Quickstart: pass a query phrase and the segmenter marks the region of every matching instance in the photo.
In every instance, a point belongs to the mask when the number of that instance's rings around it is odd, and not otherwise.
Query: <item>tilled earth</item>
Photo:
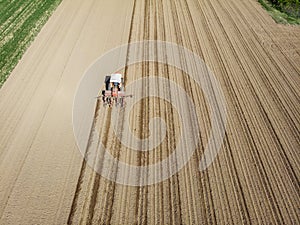
[[[97,1],[64,0],[44,27],[0,91],[0,224],[206,224],[299,224],[300,126],[300,27],[277,25],[255,0],[225,1],[215,0],[121,1],[113,0]],[[142,86],[131,91],[135,94],[157,87],[160,96],[177,96],[177,92],[169,86],[160,86],[158,77],[163,77],[177,84],[184,89],[195,107],[197,119],[190,118],[188,100],[177,97],[192,125],[198,123],[199,130],[190,129],[193,135],[201,138],[193,155],[184,167],[164,181],[144,186],[123,185],[107,179],[95,172],[86,162],[78,150],[72,128],[72,105],[77,86],[86,70],[96,58],[108,50],[123,44],[145,40],[157,40],[171,42],[185,47],[200,56],[213,73],[218,81],[226,99],[227,117],[226,131],[221,149],[212,164],[204,171],[199,171],[199,163],[211,133],[211,114],[205,95],[199,86],[178,68],[155,62],[143,62],[124,67],[125,85],[141,78],[153,77],[158,79],[152,83],[144,82]],[[159,117],[166,122],[166,137],[157,148],[142,152],[129,149],[119,141],[112,126],[114,111],[118,110],[118,131],[129,140],[133,137],[123,131],[124,112],[130,108],[104,107],[100,100],[96,104],[87,154],[101,142],[115,159],[137,166],[147,166],[165,160],[174,150],[182,133],[182,118],[170,103],[161,98],[149,97],[137,102],[130,111],[130,127],[135,138],[144,139],[150,136],[149,123],[152,118]],[[115,176],[130,177],[130,171],[119,171],[118,165],[112,164],[110,169]],[[146,55],[148,50],[146,45],[142,50]]]

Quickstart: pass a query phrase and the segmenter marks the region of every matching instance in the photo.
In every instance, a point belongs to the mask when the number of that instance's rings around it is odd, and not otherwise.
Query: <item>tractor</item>
[[[124,78],[122,74],[116,73],[117,74],[113,74],[105,76],[104,84],[100,94],[99,94],[97,98],[102,98],[103,105],[111,107],[115,105],[116,106],[124,107],[126,97],[132,97],[132,95],[127,95],[125,94],[124,85]]]

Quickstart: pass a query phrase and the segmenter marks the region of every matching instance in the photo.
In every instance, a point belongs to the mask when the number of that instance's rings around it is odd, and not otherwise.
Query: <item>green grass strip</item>
[[[0,89],[21,58],[34,39],[53,12],[61,2],[63,0],[26,0],[20,1],[0,0],[1,9],[0,30]]]

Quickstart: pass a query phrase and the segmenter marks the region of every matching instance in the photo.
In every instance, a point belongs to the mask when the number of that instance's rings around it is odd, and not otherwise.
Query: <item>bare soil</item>
[[[277,25],[255,0],[227,1],[212,0],[148,1],[122,1],[112,0],[98,1],[64,0],[49,20],[3,86],[0,91],[0,224],[243,224],[299,224],[300,133],[300,27]],[[178,70],[169,66],[166,74],[164,64],[142,63],[128,67],[126,83],[145,76],[166,76],[185,88],[196,106],[201,143],[188,163],[179,172],[163,182],[142,187],[125,186],[108,180],[93,171],[86,163],[77,148],[72,127],[72,105],[77,86],[85,71],[95,59],[108,50],[122,44],[144,40],[159,40],[177,43],[198,54],[212,71],[221,85],[227,104],[227,129],[221,150],[212,165],[205,171],[199,172],[199,162],[210,134],[210,117],[205,97],[201,90]],[[95,114],[93,130],[98,130],[99,135],[91,136],[92,141],[107,140],[106,145],[110,146],[111,154],[119,160],[136,165],[149,165],[166,158],[173,150],[180,132],[180,118],[171,105],[159,99],[150,98],[136,104],[132,112],[131,127],[137,136],[143,138],[149,135],[148,122],[157,115],[166,121],[168,136],[157,149],[146,154],[133,152],[118,143],[110,126],[112,110],[99,103]],[[174,90],[165,88],[161,94],[174,94]],[[130,171],[119,171],[117,175],[127,176]],[[140,91],[149,89],[146,85]]]

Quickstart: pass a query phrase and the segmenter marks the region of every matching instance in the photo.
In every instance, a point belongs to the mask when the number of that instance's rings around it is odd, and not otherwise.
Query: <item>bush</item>
[[[300,18],[300,4],[299,0],[268,0],[272,5],[272,6],[281,11],[287,13],[287,14],[297,18]]]

